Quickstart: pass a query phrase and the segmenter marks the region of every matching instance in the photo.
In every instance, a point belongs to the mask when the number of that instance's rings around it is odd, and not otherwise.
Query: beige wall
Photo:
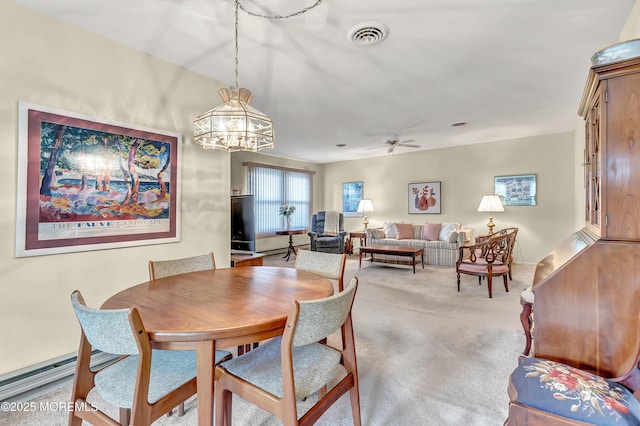
[[[323,205],[322,200],[322,177],[324,165],[271,156],[267,154],[244,152],[231,153],[231,187],[241,187],[243,195],[247,193],[246,175],[247,171],[247,167],[241,165],[245,162],[251,162],[312,171],[316,173],[313,176],[313,190],[312,211],[317,211],[319,207]],[[272,236],[274,237],[261,238],[256,241],[256,251],[268,251],[287,247],[288,243],[288,236]],[[293,241],[296,246],[303,244],[309,244],[309,237],[305,234],[293,236]]]
[[[573,132],[553,135],[427,151],[390,155],[371,159],[327,164],[322,185],[326,209],[341,209],[341,182],[360,180],[364,182],[364,197],[372,199],[376,211],[368,215],[370,227],[381,226],[384,221],[403,221],[413,223],[425,223],[460,222],[474,230],[474,235],[485,233],[489,214],[476,212],[482,195],[493,193],[494,175],[537,174],[538,204],[532,207],[507,206],[504,213],[493,214],[496,227],[518,226],[519,230],[516,262],[536,263],[564,238],[574,231],[574,189]],[[409,182],[441,181],[442,214],[408,214],[407,193]],[[345,227],[349,230],[362,229],[362,218],[347,218]]]
[[[200,150],[192,144],[192,120],[196,115],[209,109],[221,85],[201,76],[150,57],[9,2],[0,0],[0,94],[0,140],[3,145],[3,165],[0,176],[4,191],[0,192],[2,248],[0,252],[0,323],[3,327],[0,355],[0,374],[76,351],[79,340],[79,330],[68,297],[75,288],[81,290],[91,306],[98,307],[109,295],[147,279],[147,260],[168,258],[214,251],[219,265],[229,265],[229,195],[230,157],[227,153]],[[17,113],[19,100],[102,118],[175,132],[183,135],[182,164],[182,241],[178,243],[15,259],[16,188],[17,184]]]

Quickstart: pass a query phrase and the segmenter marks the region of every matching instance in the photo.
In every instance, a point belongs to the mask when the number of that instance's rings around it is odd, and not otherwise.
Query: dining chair
[[[172,276],[185,273],[217,269],[216,268],[214,252],[188,257],[157,261],[149,260],[149,274],[150,280],[160,279],[168,276]],[[230,358],[233,355],[227,351],[216,350],[216,359]],[[178,408],[178,416],[184,416],[184,404],[180,404]],[[237,350],[240,354],[242,351],[240,345]],[[167,414],[169,417],[172,413],[171,409]]]
[[[300,270],[309,271],[330,279],[336,280],[338,284],[338,291],[343,291],[344,287],[343,283],[344,277],[344,272],[347,258],[346,254],[329,253],[306,250],[299,250],[295,263],[295,269]]]
[[[230,425],[232,418],[232,399],[235,394],[280,418],[284,426],[299,425],[310,425],[316,422],[327,409],[345,393],[349,391],[354,425],[361,426],[358,378],[351,310],[359,281],[355,276],[344,291],[326,298],[308,301],[294,301],[282,336],[273,339],[250,352],[219,364],[215,370],[215,407],[216,425]],[[308,397],[336,378],[341,369],[341,364],[346,372],[343,378],[324,395],[318,395],[318,401],[298,419],[297,401]],[[319,342],[340,328],[344,330],[345,339],[343,351]]]
[[[461,274],[465,274],[478,276],[479,285],[481,285],[483,277],[486,277],[487,281],[489,297],[492,298],[492,285],[493,277],[502,275],[505,288],[505,291],[509,291],[508,285],[509,265],[509,257],[511,253],[511,246],[513,239],[512,235],[508,235],[492,236],[475,244],[471,245],[460,246],[458,258],[456,262],[457,286],[458,292],[460,292],[460,286]]]
[[[89,391],[95,388],[104,401],[119,408],[119,422],[123,425],[149,425],[158,418],[196,393],[196,357],[194,351],[153,350],[137,308],[108,310],[94,309],[87,307],[81,293],[76,290],[71,295],[71,303],[81,327],[81,335],[69,414],[69,426],[81,426],[83,420],[94,425],[118,425],[115,420],[86,400]],[[117,361],[97,370],[90,370],[91,353],[95,350],[120,356]],[[216,358],[216,363],[226,360]]]
[[[158,261],[149,261],[149,274],[150,280],[158,279],[179,274],[207,270],[212,270],[216,269],[214,254],[211,252],[206,254],[189,257],[166,260]]]

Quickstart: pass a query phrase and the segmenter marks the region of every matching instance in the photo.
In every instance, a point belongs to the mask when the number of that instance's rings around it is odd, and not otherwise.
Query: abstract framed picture
[[[434,182],[430,182],[408,183],[408,214],[441,214],[441,181],[436,181]]]
[[[360,182],[349,182],[343,183],[343,193],[342,197],[343,207],[343,213],[344,217],[363,217],[363,213],[357,211],[359,203],[363,198],[363,182],[359,181]]]
[[[494,176],[494,193],[502,197],[504,205],[511,206],[535,206],[537,203],[536,174],[527,174],[524,175]]]
[[[16,224],[16,256],[21,257],[155,244],[180,241],[180,226],[179,161],[181,146],[181,136],[175,133],[110,121],[24,102],[20,102],[19,107],[17,219]]]

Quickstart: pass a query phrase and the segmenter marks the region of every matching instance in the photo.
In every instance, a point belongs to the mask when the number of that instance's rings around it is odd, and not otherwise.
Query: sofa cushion
[[[391,222],[386,222],[383,224],[383,228],[385,232],[385,238],[396,238],[397,236],[396,228],[396,224]]]
[[[439,223],[437,224],[425,223],[423,227],[423,232],[422,239],[426,240],[431,241],[439,240],[439,237],[441,229],[441,224]]]
[[[450,241],[451,236],[452,234],[456,229],[458,225],[457,223],[442,223],[439,236],[439,239],[443,241]]]
[[[396,238],[400,240],[405,239],[413,239],[414,235],[413,225],[411,224],[397,223],[396,225],[395,223],[396,234]]]

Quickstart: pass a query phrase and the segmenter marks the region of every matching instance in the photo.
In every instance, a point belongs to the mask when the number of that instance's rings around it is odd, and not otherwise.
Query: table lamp
[[[364,215],[364,228],[366,231],[368,224],[368,219],[366,215],[366,213],[375,211],[371,200],[367,199],[363,199],[359,201],[359,204],[357,210],[358,213],[363,213]]]
[[[493,235],[493,229],[495,225],[493,222],[493,217],[491,213],[496,212],[503,212],[504,210],[501,198],[497,195],[484,195],[478,208],[477,212],[489,212],[490,214],[489,221],[487,225],[489,229],[489,235]]]

